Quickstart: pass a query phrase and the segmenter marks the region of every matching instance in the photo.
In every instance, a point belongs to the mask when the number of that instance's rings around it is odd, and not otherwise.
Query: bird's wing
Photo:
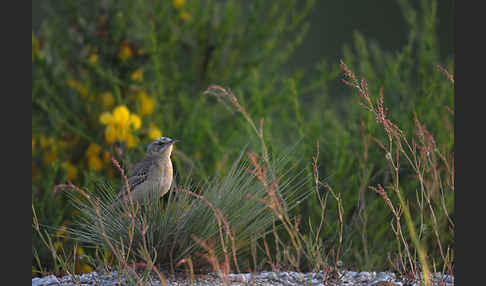
[[[128,176],[128,184],[130,192],[134,190],[135,187],[146,180],[150,171],[155,164],[153,159],[146,157],[140,162],[131,170],[129,171]],[[122,189],[118,196],[119,199],[127,194],[126,183],[123,179],[122,182]]]

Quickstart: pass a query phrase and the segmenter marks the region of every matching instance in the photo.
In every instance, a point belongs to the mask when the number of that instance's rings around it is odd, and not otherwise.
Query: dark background
[[[331,63],[337,63],[342,53],[343,44],[351,44],[353,40],[353,31],[360,31],[366,38],[375,40],[387,51],[398,50],[406,44],[408,34],[406,24],[396,1],[384,0],[375,0],[369,1],[357,0],[329,1],[317,0],[309,18],[310,22],[310,29],[301,46],[297,48],[290,62],[290,68],[309,68],[322,59],[326,59]],[[454,37],[455,25],[454,0],[439,0],[437,12],[439,20],[438,30],[441,53],[441,59],[454,53]],[[42,21],[46,16],[42,8],[42,1],[32,1],[32,30],[37,31]]]

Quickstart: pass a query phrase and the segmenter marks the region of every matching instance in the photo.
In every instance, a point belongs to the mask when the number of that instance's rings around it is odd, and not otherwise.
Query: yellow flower
[[[86,97],[88,94],[87,88],[84,86],[78,81],[72,79],[68,79],[67,81],[67,85],[79,92],[83,97]]]
[[[86,151],[86,155],[87,157],[94,156],[98,156],[98,155],[101,151],[101,147],[97,144],[95,143],[91,143]]]
[[[90,55],[88,59],[88,61],[92,63],[96,63],[98,60],[98,55],[94,53]]]
[[[81,264],[78,261],[76,264],[76,273],[89,273],[93,272],[93,268],[89,265],[85,263]]]
[[[105,131],[105,138],[106,142],[111,144],[112,143],[116,141],[118,136],[117,133],[115,125],[108,125]]]
[[[52,137],[47,137],[43,135],[41,135],[40,138],[40,147],[44,149],[50,147],[54,145],[54,138]]]
[[[153,113],[155,106],[155,100],[151,97],[148,96],[146,92],[142,90],[138,94],[140,102],[140,114],[141,116],[148,115],[152,113]]]
[[[133,130],[138,130],[141,126],[141,121],[140,117],[135,114],[131,114],[130,117],[130,125],[135,129]]]
[[[138,69],[132,73],[130,77],[134,81],[142,82],[143,80],[143,78],[144,72],[142,68],[140,68]]]
[[[100,158],[96,156],[91,156],[89,157],[88,158],[88,166],[89,168],[94,170],[97,171],[103,168],[103,164]]]
[[[154,126],[156,125],[151,124],[148,135],[151,140],[155,140],[155,139],[160,137],[162,136],[162,132],[156,127]]]
[[[119,54],[118,54],[120,59],[124,62],[132,58],[133,57],[133,53],[132,49],[127,41],[123,41],[120,47]]]
[[[174,8],[179,9],[184,6],[185,2],[185,0],[174,0],[173,3]]]
[[[101,114],[99,119],[101,124],[107,125],[112,123],[113,122],[113,118],[112,114],[108,112],[105,112]]]
[[[140,117],[135,114],[131,114],[127,107],[123,106],[117,106],[112,113],[105,112],[101,115],[99,119],[101,124],[107,125],[105,132],[105,139],[108,143],[112,143],[115,141],[124,141],[131,146],[135,142],[134,138],[130,138],[131,134],[131,129],[136,130],[140,128],[142,123]]]
[[[184,11],[182,11],[179,15],[180,19],[184,21],[189,22],[191,21],[191,17],[190,14]]]
[[[76,266],[76,273],[88,273],[93,271],[93,268],[89,265],[85,263],[80,263],[79,260],[82,260],[84,255],[85,255],[85,252],[83,248],[80,247],[76,249],[76,252],[79,257],[79,259],[77,259]]]
[[[126,106],[121,105],[121,106],[116,107],[113,111],[113,119],[115,123],[122,125],[128,125],[130,118],[130,112]]]
[[[104,151],[103,154],[103,161],[105,164],[111,162],[111,159],[112,157],[110,153],[106,151]]]
[[[83,248],[80,247],[76,249],[76,251],[77,255],[82,256],[80,255],[85,255],[85,252]]]
[[[126,143],[127,148],[130,149],[134,148],[135,147],[137,142],[135,138],[132,134],[128,134],[125,141]]]
[[[108,91],[103,93],[100,96],[102,105],[106,108],[110,108],[113,106],[114,102],[114,98],[111,92]]]
[[[43,162],[46,164],[50,164],[56,161],[57,159],[57,147],[55,146],[53,146],[46,151],[45,152],[43,156]]]
[[[43,135],[41,135],[39,139],[39,144],[41,148],[44,152],[43,157],[43,162],[46,164],[50,164],[56,161],[57,159],[58,151],[58,147],[55,142],[55,139],[52,137],[47,137]]]
[[[76,167],[70,163],[68,162],[63,162],[62,165],[62,167],[66,170],[68,178],[72,181],[76,180],[76,179],[78,175],[78,171]]]
[[[101,148],[98,144],[94,143],[91,143],[85,153],[86,156],[88,160],[88,167],[96,171],[100,170],[103,167],[103,163],[99,157],[100,151],[101,153]]]

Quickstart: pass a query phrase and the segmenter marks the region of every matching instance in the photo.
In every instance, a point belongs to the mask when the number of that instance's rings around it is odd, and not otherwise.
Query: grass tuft
[[[247,152],[248,159],[244,158],[242,152],[227,174],[220,178],[214,178],[201,185],[190,184],[174,187],[163,199],[149,198],[146,205],[135,204],[117,208],[110,208],[116,193],[110,185],[102,185],[92,193],[73,186],[75,192],[71,193],[72,201],[81,214],[73,225],[67,232],[73,239],[83,244],[107,249],[115,255],[121,266],[127,267],[132,262],[144,261],[148,265],[156,265],[160,268],[174,269],[183,262],[191,261],[191,269],[203,269],[207,262],[224,270],[226,274],[230,271],[239,271],[238,254],[249,252],[251,243],[257,240],[270,230],[276,220],[281,219],[284,228],[292,227],[290,221],[282,220],[290,210],[294,208],[310,194],[299,190],[312,179],[301,175],[305,172],[298,172],[291,175],[288,171],[293,163],[287,160],[291,156],[283,156],[274,160],[279,163],[262,169],[271,168],[281,178],[269,186],[264,182],[271,181],[270,174],[263,172],[256,178],[250,167],[257,164],[257,155]],[[213,261],[225,260],[222,265]],[[209,241],[213,242],[209,251]],[[77,193],[84,194],[81,198]],[[285,208],[280,202],[285,202]],[[204,251],[208,254],[201,255]]]

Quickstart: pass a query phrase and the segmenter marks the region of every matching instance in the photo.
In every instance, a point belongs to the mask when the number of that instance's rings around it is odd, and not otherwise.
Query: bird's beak
[[[171,143],[172,145],[178,142],[180,142],[180,140],[174,139]]]

